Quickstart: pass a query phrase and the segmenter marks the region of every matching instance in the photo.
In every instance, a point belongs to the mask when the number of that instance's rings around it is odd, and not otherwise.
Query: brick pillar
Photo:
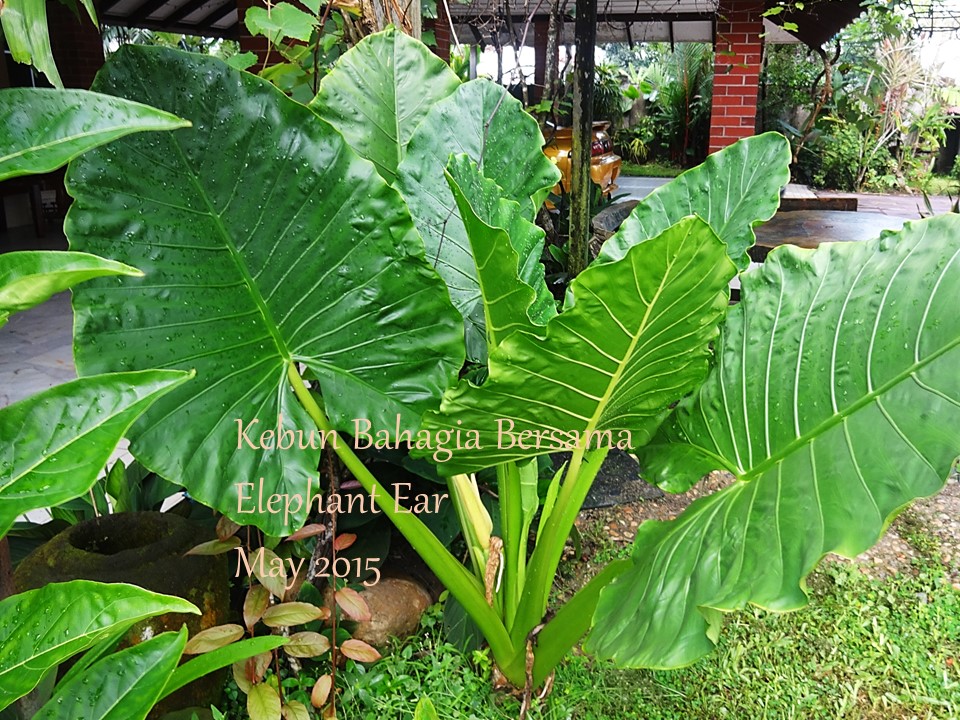
[[[436,3],[437,11],[437,17],[432,22],[432,28],[434,32],[436,43],[432,50],[439,57],[447,63],[450,59],[451,36],[450,29],[450,21],[447,14],[445,5],[441,0]]]
[[[254,72],[259,71],[267,59],[269,43],[266,37],[260,35],[254,36],[249,33],[244,22],[244,17],[247,9],[253,6],[266,7],[264,0],[236,0],[239,24],[237,39],[241,52],[254,52],[258,58],[258,64],[250,70]],[[272,55],[276,61],[282,60],[276,52]]]
[[[764,4],[755,0],[720,0],[717,12],[715,36],[715,72],[714,76],[709,151],[714,152],[756,132],[757,103],[763,41],[762,37]]]
[[[102,40],[99,30],[92,22],[82,8],[79,10],[80,20],[60,2],[47,2],[47,14],[51,45],[58,70],[65,87],[70,88],[89,89],[97,72],[104,65],[104,56]]]

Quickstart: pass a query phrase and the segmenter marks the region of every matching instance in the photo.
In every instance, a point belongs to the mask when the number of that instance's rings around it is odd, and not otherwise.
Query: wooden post
[[[596,0],[577,0],[575,30],[576,51],[574,81],[573,127],[572,139],[569,256],[567,269],[571,277],[575,277],[587,266],[589,259],[591,181],[590,172],[593,112],[593,100],[597,6]]]

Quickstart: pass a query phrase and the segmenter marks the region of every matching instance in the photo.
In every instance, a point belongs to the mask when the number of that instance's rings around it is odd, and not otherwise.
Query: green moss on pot
[[[110,583],[130,583],[155,592],[178,596],[191,602],[201,610],[201,616],[172,613],[144,620],[133,626],[121,643],[121,647],[137,644],[166,631],[176,631],[185,623],[192,635],[204,629],[227,622],[229,613],[229,576],[226,556],[183,556],[187,550],[206,539],[201,528],[177,515],[153,512],[114,514],[92,519],[70,527],[33,552],[18,565],[14,577],[16,588],[20,592],[41,587],[49,583],[81,579]],[[207,706],[217,702],[223,679],[218,673],[193,683],[164,701],[150,716],[157,717],[166,712],[194,705]]]

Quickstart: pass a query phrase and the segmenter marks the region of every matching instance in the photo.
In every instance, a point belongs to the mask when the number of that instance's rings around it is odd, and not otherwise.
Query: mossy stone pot
[[[229,580],[226,556],[184,556],[185,551],[207,539],[200,527],[177,515],[155,512],[135,512],[108,515],[86,521],[70,527],[30,554],[17,566],[14,577],[17,590],[22,592],[52,583],[80,579],[109,583],[130,583],[155,592],[182,597],[201,609],[201,616],[175,613],[149,618],[134,625],[122,641],[121,647],[133,645],[167,631],[177,631],[185,623],[191,636],[203,629],[225,623],[229,615]],[[190,706],[207,706],[218,701],[223,679],[219,672],[191,684],[166,699],[150,716],[157,717],[166,712]]]

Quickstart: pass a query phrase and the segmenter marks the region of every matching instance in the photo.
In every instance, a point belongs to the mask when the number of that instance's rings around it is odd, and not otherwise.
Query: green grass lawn
[[[621,175],[627,176],[650,177],[674,177],[683,172],[683,169],[674,166],[657,163],[647,163],[640,165],[623,160],[621,168]]]
[[[869,578],[852,564],[828,564],[810,578],[811,606],[801,611],[782,615],[751,609],[730,615],[716,652],[686,669],[666,672],[620,670],[577,653],[559,667],[552,695],[531,712],[530,719],[621,720],[688,720],[801,718],[805,720],[845,718],[896,720],[915,718],[943,720],[960,717],[960,593],[952,587],[937,559],[936,549],[928,539],[917,547],[926,554],[908,573],[886,581]],[[426,617],[422,632],[366,671],[356,666],[346,671],[352,676],[343,698],[341,717],[357,720],[409,719],[419,696],[429,695],[443,719],[482,720],[517,718],[518,706],[514,700],[491,694],[489,683],[476,673],[486,676],[490,661],[484,652],[468,657],[439,639],[439,617],[436,609]]]

